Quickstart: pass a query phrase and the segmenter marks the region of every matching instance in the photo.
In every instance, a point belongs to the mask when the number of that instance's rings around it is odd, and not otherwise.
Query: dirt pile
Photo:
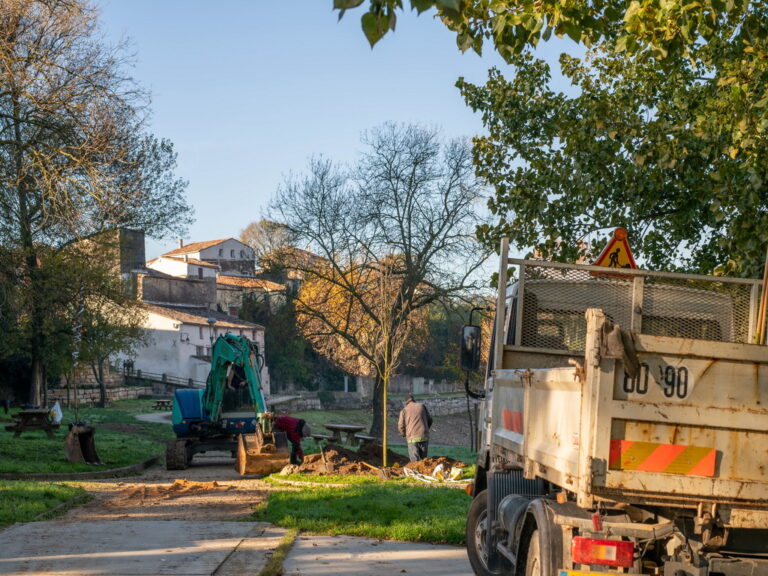
[[[387,466],[383,467],[381,446],[364,446],[357,452],[335,445],[329,445],[319,454],[307,455],[300,466],[288,466],[282,470],[282,474],[296,473],[316,475],[372,475],[386,478],[405,475],[403,469],[407,468],[424,475],[431,476],[438,465],[442,464],[443,468],[448,472],[454,467],[461,468],[466,467],[464,463],[445,457],[434,457],[411,463],[407,458],[388,449],[387,454]]]

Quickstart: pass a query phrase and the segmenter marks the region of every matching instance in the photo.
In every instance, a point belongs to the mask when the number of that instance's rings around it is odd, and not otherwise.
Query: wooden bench
[[[152,408],[155,410],[172,410],[172,400],[168,399],[162,399],[156,400]]]
[[[346,444],[352,446],[356,445],[354,435],[359,432],[363,431],[365,427],[361,425],[339,424],[325,424],[324,427],[332,433],[335,442],[342,444],[342,434],[346,436]]]
[[[14,438],[19,437],[23,431],[43,430],[50,439],[54,438],[53,431],[59,428],[60,424],[53,421],[50,417],[50,409],[30,409],[24,410],[12,415],[15,422],[5,426],[6,431],[14,431]]]
[[[311,434],[311,436],[315,441],[318,445],[321,441],[331,442],[335,441],[335,437],[331,435],[319,434]]]
[[[362,447],[367,445],[372,444],[376,445],[381,443],[381,438],[374,436],[367,435],[363,434],[356,434],[354,438],[358,444]]]

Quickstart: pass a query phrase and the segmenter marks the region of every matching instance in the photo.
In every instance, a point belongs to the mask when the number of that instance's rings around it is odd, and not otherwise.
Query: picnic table
[[[354,438],[356,442],[358,442],[361,446],[365,446],[371,444],[381,444],[381,438],[374,436],[367,435],[361,434],[355,434]]]
[[[152,408],[156,410],[172,410],[172,399],[157,399],[152,407]]]
[[[20,411],[12,415],[14,422],[5,426],[6,431],[14,431],[14,437],[19,437],[23,431],[39,430],[43,430],[50,439],[54,438],[53,431],[59,428],[60,424],[51,419],[49,409],[44,408],[42,409],[29,409]]]
[[[346,444],[353,446],[357,445],[357,441],[355,437],[356,433],[360,432],[365,429],[365,426],[360,425],[342,424],[325,424],[324,427],[332,433],[333,440],[338,443],[342,443],[342,433],[346,434]]]

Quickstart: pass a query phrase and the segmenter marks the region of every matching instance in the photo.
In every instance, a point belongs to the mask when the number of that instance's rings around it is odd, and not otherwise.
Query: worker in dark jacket
[[[400,413],[398,423],[398,428],[400,435],[406,438],[408,448],[409,458],[412,463],[427,457],[428,450],[429,430],[432,424],[432,418],[425,405],[414,401],[413,395],[407,395],[405,401],[405,405]]]
[[[311,435],[311,428],[304,420],[288,416],[280,416],[274,420],[274,428],[285,433],[292,446],[291,456],[290,460],[291,464],[299,465],[302,463],[304,454],[301,444],[302,438],[307,437]]]

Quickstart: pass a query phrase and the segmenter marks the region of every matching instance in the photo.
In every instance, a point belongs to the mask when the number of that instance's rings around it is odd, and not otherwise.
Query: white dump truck
[[[760,309],[761,281],[509,259],[506,241],[502,244],[496,317],[479,423],[479,454],[466,535],[469,559],[476,575],[573,576],[623,574],[678,576],[768,576],[768,347],[754,344]],[[463,362],[476,362],[477,327],[465,327]],[[507,288],[507,270],[514,271],[516,282]]]

